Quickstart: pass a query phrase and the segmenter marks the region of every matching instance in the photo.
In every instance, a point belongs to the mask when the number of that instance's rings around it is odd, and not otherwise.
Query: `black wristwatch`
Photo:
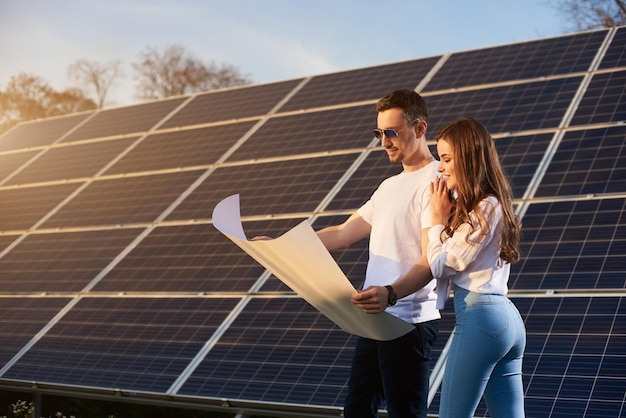
[[[397,303],[398,297],[391,285],[385,285],[387,286],[383,286],[388,290],[388,306],[393,306]]]

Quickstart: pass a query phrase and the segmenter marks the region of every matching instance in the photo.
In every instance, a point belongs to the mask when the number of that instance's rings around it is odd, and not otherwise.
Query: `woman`
[[[440,164],[438,171],[442,175],[431,184],[431,210],[433,225],[429,232],[429,244],[427,256],[433,275],[438,281],[438,303],[441,309],[448,295],[449,283],[454,284],[454,301],[456,324],[443,378],[439,418],[472,417],[483,393],[492,417],[515,418],[524,416],[522,377],[522,358],[526,340],[524,324],[519,313],[511,301],[506,297],[510,266],[519,260],[519,223],[513,212],[511,189],[502,170],[492,136],[482,124],[472,118],[461,118],[444,127],[436,137]]]
[[[433,225],[429,231],[427,258],[431,270],[438,283],[438,307],[442,310],[449,293],[450,285],[454,285],[454,301],[456,324],[443,378],[439,418],[471,418],[483,394],[492,418],[524,418],[522,376],[522,358],[526,340],[524,324],[518,311],[507,297],[510,264],[519,261],[519,223],[513,211],[511,189],[501,167],[492,137],[482,124],[472,118],[461,118],[445,126],[436,137],[440,162],[438,170],[440,176],[431,185],[430,207]],[[427,284],[415,272],[420,270],[416,264],[415,269],[387,287],[373,286],[352,296],[352,302],[368,313],[376,313],[385,309],[389,295],[393,292],[400,298]]]

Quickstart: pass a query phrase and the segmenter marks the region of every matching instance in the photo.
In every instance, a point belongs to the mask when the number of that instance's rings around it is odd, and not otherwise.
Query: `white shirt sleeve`
[[[489,228],[489,233],[484,235],[474,211],[469,215],[475,230],[471,231],[470,223],[462,224],[451,237],[447,237],[442,244],[441,240],[441,233],[444,229],[444,225],[434,225],[429,231],[429,243],[427,256],[434,278],[449,278],[466,269],[468,265],[475,261],[482,247],[494,238],[498,218],[495,214],[493,202],[486,199],[479,203],[479,208],[483,213],[488,222]]]

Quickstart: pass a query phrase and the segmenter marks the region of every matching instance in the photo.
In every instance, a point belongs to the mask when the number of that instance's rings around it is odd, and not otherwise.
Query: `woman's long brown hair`
[[[436,136],[436,140],[445,139],[453,149],[454,166],[458,184],[456,188],[456,198],[455,205],[444,231],[449,237],[463,223],[471,223],[469,213],[474,210],[479,220],[482,232],[488,233],[488,224],[481,211],[477,210],[479,203],[488,196],[495,196],[502,208],[503,216],[500,257],[504,260],[513,263],[519,261],[520,256],[519,249],[520,223],[513,210],[511,187],[501,166],[492,136],[484,125],[472,118],[463,117],[456,120],[443,127]]]

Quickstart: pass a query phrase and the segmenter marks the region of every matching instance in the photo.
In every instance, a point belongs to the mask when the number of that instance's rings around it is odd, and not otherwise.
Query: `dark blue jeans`
[[[415,325],[415,330],[397,339],[389,341],[379,341],[358,337],[354,354],[347,395],[344,405],[344,418],[378,418],[378,410],[382,402],[386,401],[389,418],[426,418],[427,414],[431,350],[438,333],[439,319]]]

